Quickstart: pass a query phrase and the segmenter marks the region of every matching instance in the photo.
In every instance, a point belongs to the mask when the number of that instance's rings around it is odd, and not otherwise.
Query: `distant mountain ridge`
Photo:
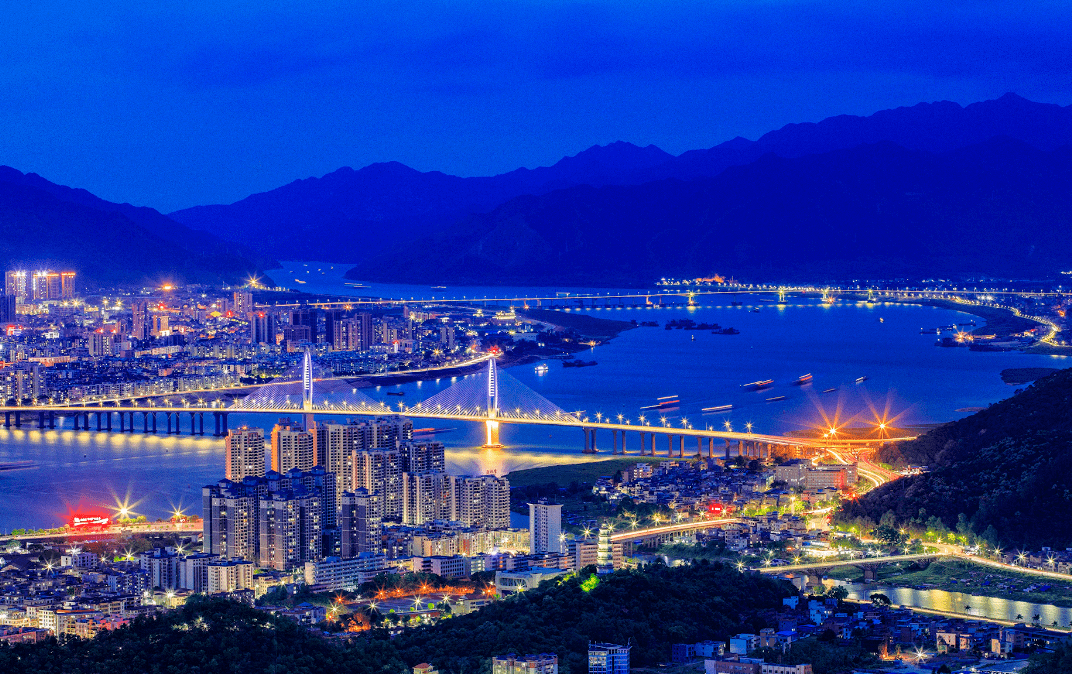
[[[518,265],[497,264],[498,275],[468,277],[480,283],[562,282],[566,268],[547,266],[543,273],[519,272],[519,265],[539,265],[539,255],[520,255],[526,245],[540,250],[546,261],[549,242],[559,236],[546,229],[554,223],[542,223],[544,243],[531,240],[528,222],[518,222],[516,232],[506,215],[518,215],[532,197],[545,198],[543,210],[555,203],[568,210],[566,199],[577,199],[573,206],[585,211],[584,194],[601,194],[590,189],[634,185],[641,193],[654,195],[673,188],[650,186],[661,181],[694,181],[717,177],[732,168],[770,161],[768,156],[794,159],[886,143],[929,153],[947,153],[1001,137],[1047,152],[1072,144],[1072,108],[1031,102],[1011,93],[997,99],[964,106],[946,101],[882,111],[866,117],[843,115],[812,123],[786,125],[753,141],[737,138],[708,149],[690,151],[675,157],[654,146],[642,147],[622,142],[591,148],[548,167],[521,169],[491,177],[462,178],[438,172],[420,172],[397,163],[374,164],[358,170],[343,168],[319,178],[309,178],[226,205],[201,206],[172,213],[170,217],[193,228],[211,231],[227,239],[245,243],[272,257],[358,263],[354,277],[372,280],[403,280],[413,278],[409,266],[383,262],[420,242],[446,248],[448,264],[458,264],[457,249],[473,251],[476,246],[493,257],[518,260]],[[667,261],[641,250],[645,264],[633,266],[637,273],[616,276],[619,282],[651,281],[652,275],[675,273],[674,267],[656,268]],[[764,225],[775,236],[792,236],[775,221]],[[867,269],[872,256],[862,250],[854,266]],[[679,232],[678,237],[704,239],[703,232]],[[631,189],[622,195],[643,212],[650,210],[630,197]],[[658,217],[648,222],[648,229],[663,227]],[[613,283],[588,275],[584,282]],[[848,230],[831,234],[842,240],[852,232]]]
[[[104,201],[85,190],[58,185],[32,173],[23,173],[8,166],[0,166],[0,262],[6,268],[31,263],[45,263],[75,270],[79,275],[79,287],[148,282],[156,283],[164,280],[211,283],[238,281],[276,263],[241,251],[239,247],[208,232],[194,230],[163,215],[153,209]]]
[[[882,143],[791,159],[768,155],[746,166],[733,167],[712,178],[656,181],[635,186],[574,187],[540,196],[520,196],[499,208],[367,259],[347,273],[350,278],[377,281],[391,279],[404,246],[416,260],[435,258],[435,264],[412,264],[405,269],[407,280],[417,283],[476,284],[488,279],[506,279],[519,284],[623,285],[671,275],[690,278],[718,273],[746,279],[791,280],[891,278],[920,274],[1022,274],[1025,269],[1051,273],[1069,263],[1068,251],[1072,250],[1072,147],[1046,152],[1009,138],[995,138],[984,143],[938,154]]]

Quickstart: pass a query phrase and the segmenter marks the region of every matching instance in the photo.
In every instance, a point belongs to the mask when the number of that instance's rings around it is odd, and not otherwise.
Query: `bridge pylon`
[[[304,352],[302,371],[302,407],[305,412],[303,420],[305,432],[314,432],[314,417],[312,411],[314,406],[313,399],[313,383],[314,379],[312,363],[312,357],[310,349],[307,347]]]
[[[485,422],[485,443],[482,448],[503,448],[499,436],[499,423],[498,419],[499,405],[499,380],[495,358],[488,358],[487,384],[487,418]]]

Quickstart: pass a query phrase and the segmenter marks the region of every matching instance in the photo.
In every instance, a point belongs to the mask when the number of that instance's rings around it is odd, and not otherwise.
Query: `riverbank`
[[[604,476],[613,476],[616,472],[630,467],[641,462],[656,464],[662,459],[636,456],[627,458],[620,458],[526,469],[512,471],[505,476],[510,482],[511,487],[522,487],[555,483],[562,485],[567,485],[573,482],[584,483],[592,483]]]
[[[614,338],[622,332],[639,327],[636,323],[616,320],[599,318],[582,313],[574,313],[543,309],[527,309],[522,311],[517,311],[518,315],[526,319],[551,325],[568,330],[574,330],[584,338],[599,340],[606,340]]]
[[[919,298],[907,300],[889,299],[884,301],[896,304],[924,306],[930,306],[967,313],[984,319],[987,324],[975,328],[971,334],[978,337],[987,337],[1000,340],[1033,328],[1041,324],[1029,319],[1017,316],[1010,310],[1006,309],[936,298]]]
[[[914,589],[932,589],[1040,604],[1048,604],[1065,608],[1072,608],[1072,582],[1060,582],[1026,574],[1002,570],[961,560],[939,560],[922,569],[913,564],[903,568],[896,565],[888,565],[877,570],[875,583]],[[856,583],[863,582],[861,570],[851,567],[843,567],[829,571],[828,578]]]

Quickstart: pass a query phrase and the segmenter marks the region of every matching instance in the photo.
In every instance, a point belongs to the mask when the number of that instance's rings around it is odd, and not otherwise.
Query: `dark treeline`
[[[1063,516],[1072,504],[1072,370],[1062,370],[1042,379],[1018,394],[962,420],[943,425],[914,440],[881,449],[877,459],[899,467],[908,465],[927,466],[928,472],[889,483],[855,501],[845,502],[837,516],[840,522],[874,526],[889,512],[899,525],[908,525],[917,530],[950,530],[991,546],[1067,546],[1072,540],[1072,519]]]
[[[490,657],[502,654],[557,653],[563,674],[586,673],[588,641],[632,642],[631,662],[642,667],[669,660],[671,643],[720,639],[767,626],[760,613],[781,606],[781,599],[795,593],[788,583],[754,574],[740,574],[728,566],[702,562],[672,569],[660,564],[597,578],[590,568],[567,578],[547,581],[539,588],[493,604],[473,614],[451,618],[389,638],[386,631],[377,628],[344,642],[328,641],[292,621],[225,600],[194,597],[183,608],[151,618],[138,618],[131,626],[104,633],[93,640],[0,647],[0,672],[7,674],[208,674],[218,672],[263,672],[267,674],[318,674],[326,670],[351,673],[404,672],[417,663],[428,662],[451,674],[487,671]]]

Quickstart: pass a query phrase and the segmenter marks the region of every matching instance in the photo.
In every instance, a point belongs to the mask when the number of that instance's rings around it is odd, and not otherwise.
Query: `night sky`
[[[547,165],[592,145],[622,140],[658,146],[674,154],[741,136],[754,138],[783,124],[944,99],[965,104],[1013,91],[1033,100],[1069,105],[1072,100],[1072,10],[1067,2],[768,0],[525,2],[201,2],[80,3],[40,0],[5,4],[0,33],[0,162],[104,197],[168,211],[203,203],[228,203],[300,178],[387,160],[460,175],[490,175],[523,166]]]

